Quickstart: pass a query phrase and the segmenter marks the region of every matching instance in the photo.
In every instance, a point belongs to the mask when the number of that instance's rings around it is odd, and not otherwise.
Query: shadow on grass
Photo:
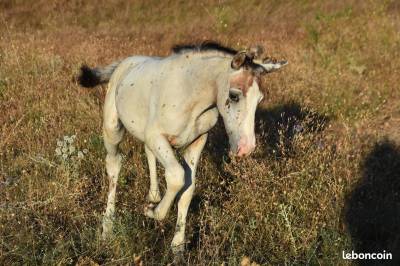
[[[256,113],[255,123],[255,128],[257,139],[257,145],[260,146],[262,151],[261,156],[266,156],[274,154],[280,156],[292,150],[292,143],[293,139],[296,134],[310,134],[317,133],[323,130],[329,121],[329,117],[303,107],[299,104],[295,102],[291,102],[265,109],[258,109]],[[228,138],[223,125],[222,118],[214,129],[210,132],[208,142],[205,151],[212,160],[219,171],[224,161],[229,163],[227,156],[229,145]]]
[[[393,256],[393,260],[358,260],[360,265],[400,265],[400,147],[388,139],[376,144],[366,157],[362,165],[362,178],[355,188],[348,196],[345,213],[345,217],[348,229],[352,239],[355,252],[391,252]]]
[[[293,140],[296,135],[314,134],[324,130],[330,119],[325,115],[321,114],[303,107],[299,104],[294,102],[290,102],[285,104],[276,106],[270,109],[261,109],[256,112],[256,133],[258,136],[262,151],[261,156],[265,156],[274,155],[278,158],[293,155]]]

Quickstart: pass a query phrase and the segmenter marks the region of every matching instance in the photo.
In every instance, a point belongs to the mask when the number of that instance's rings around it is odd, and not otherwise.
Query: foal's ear
[[[257,59],[261,57],[264,52],[264,50],[262,46],[260,45],[254,45],[256,46],[251,46],[248,50],[247,54],[248,56],[249,57],[253,59]]]
[[[233,58],[231,63],[231,67],[236,70],[240,69],[240,67],[242,67],[246,61],[246,56],[247,58],[246,52],[238,52]]]
[[[263,72],[259,74],[265,74],[273,72],[278,70],[284,66],[288,64],[288,63],[286,60],[278,61],[276,59],[266,58],[261,62],[255,62],[258,64],[263,67],[264,71],[261,71]]]

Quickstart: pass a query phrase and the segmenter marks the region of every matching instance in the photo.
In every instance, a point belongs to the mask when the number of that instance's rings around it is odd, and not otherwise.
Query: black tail
[[[107,83],[110,79],[113,73],[118,66],[121,62],[122,61],[117,61],[105,67],[101,67],[91,68],[86,65],[82,65],[81,68],[81,72],[77,79],[80,85],[84,87],[88,87],[88,88],[97,86],[98,85],[103,83]]]
[[[94,69],[89,68],[87,65],[82,65],[80,70],[81,70],[80,74],[78,78],[78,81],[81,86],[89,88],[94,87],[102,83],[99,75],[97,71]]]

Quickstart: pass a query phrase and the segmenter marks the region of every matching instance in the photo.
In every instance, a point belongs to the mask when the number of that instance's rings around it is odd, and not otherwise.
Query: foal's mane
[[[190,52],[219,52],[228,55],[235,55],[238,51],[232,48],[224,46],[216,42],[212,41],[208,41],[197,44],[184,44],[176,45],[172,47],[172,51],[177,54],[185,53]]]

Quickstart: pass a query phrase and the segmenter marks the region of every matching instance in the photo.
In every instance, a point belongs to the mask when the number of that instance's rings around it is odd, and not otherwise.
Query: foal
[[[174,253],[183,251],[185,246],[185,229],[187,212],[194,192],[196,168],[202,151],[207,139],[207,133],[216,123],[219,115],[222,116],[229,139],[231,153],[238,156],[249,155],[255,148],[254,120],[257,105],[263,98],[258,83],[260,76],[275,71],[288,63],[274,60],[260,61],[253,60],[262,52],[259,48],[239,52],[212,42],[196,45],[174,46],[172,55],[165,57],[132,56],[103,68],[89,68],[83,65],[79,79],[81,86],[90,87],[109,82],[105,101],[103,126],[104,144],[107,151],[106,168],[109,180],[109,188],[107,205],[103,220],[103,237],[107,237],[112,231],[113,220],[115,209],[115,196],[118,176],[121,166],[121,156],[118,150],[118,145],[121,141],[126,130],[144,143],[150,172],[150,189],[147,196],[148,201],[159,204],[155,207],[149,205],[145,210],[145,216],[159,220],[164,219],[178,193],[178,214],[175,232],[171,246]],[[156,170],[157,159],[164,167],[167,186],[165,194],[161,197]],[[184,148],[183,157],[186,164],[185,168],[180,164],[174,154],[174,148]]]

